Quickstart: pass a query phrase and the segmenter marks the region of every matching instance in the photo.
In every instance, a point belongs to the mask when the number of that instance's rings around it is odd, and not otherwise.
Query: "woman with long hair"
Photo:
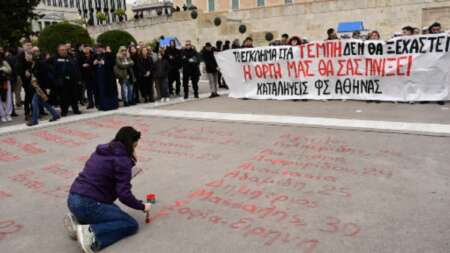
[[[151,56],[147,47],[144,47],[140,50],[136,65],[137,67],[137,77],[140,89],[141,95],[144,99],[144,102],[154,102],[153,86],[152,73],[153,61]]]
[[[114,68],[115,75],[119,80],[121,86],[122,92],[122,98],[125,106],[132,105],[134,104],[134,98],[135,96],[134,91],[135,75],[133,67],[134,67],[135,63],[131,58],[129,53],[126,47],[121,46],[118,51],[116,60],[116,64]]]
[[[136,199],[131,190],[132,169],[137,161],[135,152],[141,133],[131,127],[127,126],[120,129],[113,140],[106,144],[99,145],[86,163],[84,168],[72,184],[68,198],[68,207],[70,211],[64,219],[65,226],[71,239],[77,239],[84,252],[88,253],[98,251],[118,241],[127,236],[134,234],[138,231],[138,222],[114,203],[116,199],[131,208],[147,212],[151,210],[151,205]]]

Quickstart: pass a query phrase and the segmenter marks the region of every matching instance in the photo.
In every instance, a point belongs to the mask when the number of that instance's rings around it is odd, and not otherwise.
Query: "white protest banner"
[[[336,40],[313,42],[298,46],[263,47],[229,50],[216,54],[216,59],[223,75],[230,89],[230,97],[239,98],[268,99],[341,99],[372,100],[403,101],[436,101],[449,99],[450,73],[450,37],[446,34],[402,37],[386,41]]]

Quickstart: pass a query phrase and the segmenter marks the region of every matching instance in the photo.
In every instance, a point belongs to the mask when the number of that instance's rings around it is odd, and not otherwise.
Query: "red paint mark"
[[[85,163],[90,157],[90,155],[81,155],[83,156],[78,156],[72,159],[75,161]]]
[[[0,147],[0,161],[3,162],[12,162],[17,161],[21,159],[18,155],[13,154],[1,149]]]
[[[65,185],[59,186],[55,188],[48,188],[36,175],[33,171],[24,171],[26,172],[21,172],[9,177],[10,180],[19,184],[25,187],[33,193],[37,193],[49,196],[56,198],[67,198],[70,186],[71,185]]]
[[[23,151],[29,154],[39,154],[47,152],[43,149],[39,147],[38,147],[36,143],[28,143],[24,144],[19,142],[14,138],[13,137],[9,137],[0,141],[8,145],[15,146],[19,148]]]
[[[176,139],[206,143],[224,145],[246,145],[246,143],[243,143],[241,138],[234,137],[232,132],[217,130],[213,128],[202,127],[198,128],[184,128],[177,127],[158,133],[159,135]]]
[[[84,139],[89,140],[99,137],[100,136],[96,133],[78,130],[71,129],[63,127],[59,127],[61,128],[56,128],[55,131],[60,133],[72,136],[77,137]]]
[[[20,145],[20,148],[24,151],[29,154],[34,154],[32,155],[46,153],[46,150],[43,149],[39,147],[38,148],[36,143],[30,143],[28,144],[24,144]]]
[[[72,140],[53,134],[52,134],[45,130],[41,130],[41,131],[34,132],[33,135],[41,138],[45,140],[70,147],[77,147],[84,144],[86,143],[79,142]]]
[[[70,190],[71,185],[61,185],[63,186],[58,186],[49,190],[42,192],[42,194],[50,196],[56,198],[67,198],[68,195]]]
[[[178,151],[162,149],[151,147],[145,146],[141,146],[139,150],[154,153],[170,155],[187,158],[199,160],[214,160],[212,161],[218,160],[221,156],[217,154],[204,153],[202,154],[197,154],[185,151]]]
[[[9,138],[6,138],[0,141],[2,142],[2,143],[10,145],[15,145],[17,144],[17,140],[16,139],[12,137],[7,137]]]
[[[0,190],[0,200],[14,196],[12,194],[7,192],[3,191]]]
[[[41,168],[41,171],[61,177],[65,179],[71,179],[75,178],[78,174],[77,172],[74,172],[67,169],[62,168],[62,164],[58,163],[54,163],[52,164],[51,164]]]
[[[172,142],[168,141],[164,141],[147,139],[143,138],[140,142],[140,145],[144,145],[149,147],[156,146],[166,147],[175,148],[187,149],[191,149],[195,146],[191,144],[177,143]]]
[[[353,223],[342,223],[340,219],[335,217],[327,217],[326,220],[327,221],[323,224],[323,228],[319,229],[321,232],[332,233],[340,233],[345,236],[352,237],[353,237],[359,234],[361,230],[359,226]]]
[[[244,238],[255,238],[260,240],[262,245],[269,247],[278,244],[290,244],[295,246],[299,252],[306,253],[312,253],[319,246],[319,241],[315,239],[309,239],[294,235],[291,234],[282,230],[277,230],[256,224],[256,220],[249,217],[244,217],[232,220],[228,220],[220,215],[216,214],[212,210],[195,209],[188,207],[178,208],[176,213],[188,220],[194,221],[198,220],[216,226],[221,226],[231,230],[231,232],[237,232]]]
[[[35,178],[35,173],[31,171],[27,171],[25,172],[21,172],[13,176],[9,177],[9,179],[15,182],[19,183],[29,189],[35,192],[39,192],[43,190],[45,186],[44,183]]]
[[[4,239],[8,236],[16,233],[20,231],[23,227],[23,225],[19,224],[18,224],[13,220],[0,220],[0,241]]]
[[[286,159],[282,157],[279,157],[282,153],[269,149],[264,149],[252,157],[252,161],[264,163],[270,165],[275,165],[282,168],[279,173],[295,177],[299,177],[305,173],[301,173],[294,171],[290,171],[286,169],[287,167],[295,169],[308,170],[318,170],[331,171],[336,172],[342,174],[346,174],[356,176],[374,176],[390,178],[392,175],[392,171],[385,169],[375,169],[378,171],[383,171],[379,173],[371,173],[367,172],[367,169],[351,168],[345,165],[346,161],[345,159],[336,157],[334,162],[330,162],[326,161],[309,161],[307,156],[303,159],[299,161]],[[349,152],[351,153],[358,152],[354,149],[344,146],[339,147],[342,148],[341,152]],[[317,176],[308,172],[307,178],[313,178]],[[323,157],[325,156],[320,155],[314,158]],[[339,164],[335,162],[339,161]]]

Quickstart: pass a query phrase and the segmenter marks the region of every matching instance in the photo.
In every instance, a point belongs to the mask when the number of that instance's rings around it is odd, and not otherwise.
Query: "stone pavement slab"
[[[262,252],[347,253],[374,252],[447,253],[450,247],[450,221],[447,214],[450,209],[450,173],[448,166],[450,159],[450,142],[448,137],[440,137],[313,128],[297,126],[188,120],[118,114],[4,135],[0,135],[0,252],[17,253],[80,252],[78,245],[66,236],[61,219],[67,211],[66,203],[67,189],[96,145],[110,140],[122,125],[133,125],[144,134],[138,149],[139,166],[144,170],[133,181],[133,189],[137,197],[143,198],[148,192],[156,193],[158,202],[153,211],[151,224],[144,224],[145,214],[123,207],[141,224],[139,233],[108,248],[102,252],[157,252],[161,253],[186,252]],[[205,106],[221,108],[209,100],[180,105],[184,109],[208,102]],[[250,101],[249,108],[257,108]]]
[[[228,98],[226,95],[219,98],[215,98],[213,102],[207,100],[199,101],[198,103],[180,104],[164,107],[167,110],[178,110],[199,111],[216,112],[239,113],[265,114],[278,115],[333,118],[348,119],[375,120],[390,121],[435,123],[446,124],[450,124],[450,112],[448,103],[442,106],[435,103],[423,104],[413,104],[401,103],[395,104],[390,102],[374,103],[367,103],[364,101],[339,101],[335,100],[325,101],[316,101],[312,100],[306,101],[287,101],[265,100],[247,100]]]

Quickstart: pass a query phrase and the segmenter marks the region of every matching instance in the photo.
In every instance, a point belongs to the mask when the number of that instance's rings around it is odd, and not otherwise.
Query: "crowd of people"
[[[164,102],[169,101],[171,97],[178,97],[182,95],[188,100],[191,86],[194,98],[199,98],[200,62],[205,61],[204,71],[210,81],[211,94],[210,99],[219,96],[218,87],[227,88],[218,70],[218,66],[214,56],[215,50],[209,42],[199,53],[188,39],[182,48],[177,47],[176,41],[172,41],[168,47],[159,47],[155,50],[140,42],[137,46],[133,43],[119,48],[115,55],[108,46],[97,44],[94,49],[85,45],[81,45],[75,49],[68,43],[58,45],[55,56],[48,53],[42,53],[38,47],[33,46],[30,40],[24,39],[19,48],[0,49],[0,116],[1,122],[12,121],[12,117],[17,117],[16,108],[24,107],[26,125],[31,126],[38,124],[39,118],[43,115],[51,114],[50,121],[55,121],[68,115],[70,108],[74,114],[81,114],[80,106],[85,105],[87,109],[96,108],[103,111],[117,109],[121,100],[124,106],[130,106],[140,103],[152,103],[158,100]],[[55,109],[56,105],[60,107],[59,112]],[[181,84],[184,88],[181,95]]]
[[[199,52],[188,39],[180,49],[174,39],[168,46],[159,46],[155,49],[147,46],[142,42],[120,47],[115,55],[108,46],[97,44],[94,49],[83,44],[75,48],[69,43],[58,45],[56,54],[43,53],[27,39],[23,39],[19,48],[0,49],[0,122],[12,121],[12,117],[17,117],[16,108],[24,106],[25,121],[28,126],[36,125],[42,115],[51,114],[50,121],[55,121],[68,115],[69,106],[74,114],[81,114],[80,106],[86,105],[87,109],[96,108],[103,111],[117,109],[121,100],[124,106],[130,106],[140,103],[151,103],[159,99],[163,102],[169,101],[171,97],[181,96],[182,85],[184,99],[188,99],[191,85],[194,97],[199,98],[199,89],[198,85],[201,75],[200,62],[204,62],[204,71],[209,82],[211,94],[210,98],[218,97],[218,88],[228,88],[222,76],[214,55],[216,52],[232,49],[253,47],[253,38],[247,37],[241,45],[239,39],[221,41],[217,41],[214,46],[208,41]],[[437,34],[443,32],[440,23],[434,23],[427,29],[420,29],[409,26],[404,27],[399,35],[408,36],[420,34]],[[309,42],[305,38],[283,34],[280,39],[269,43],[273,46],[282,45],[295,46]],[[379,31],[372,31],[362,36],[360,32],[354,32],[350,38],[368,40],[381,40]],[[327,32],[326,40],[346,39],[346,36],[339,38],[334,28],[330,28]],[[60,107],[59,112],[55,109],[56,105]]]

